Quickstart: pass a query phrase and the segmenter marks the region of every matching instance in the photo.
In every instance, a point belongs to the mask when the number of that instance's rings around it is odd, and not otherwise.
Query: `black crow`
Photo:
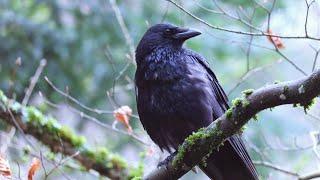
[[[148,29],[138,44],[136,51],[136,58],[137,68],[135,76],[137,105],[139,115],[142,124],[151,138],[162,150],[166,150],[170,152],[177,150],[179,145],[182,144],[185,138],[200,128],[208,126],[212,122],[223,114],[229,108],[227,97],[213,72],[209,67],[205,59],[200,55],[188,49],[182,47],[185,40],[199,35],[202,33],[192,30],[179,27],[169,24],[157,24]],[[258,176],[255,168],[245,148],[244,144],[239,135],[232,135],[218,151],[213,152],[207,161],[207,167],[200,167],[211,179],[220,180],[257,180]]]

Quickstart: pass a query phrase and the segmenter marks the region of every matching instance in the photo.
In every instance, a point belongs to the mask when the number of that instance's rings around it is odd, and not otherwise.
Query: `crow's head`
[[[136,59],[138,60],[141,58],[143,58],[150,53],[156,48],[160,47],[177,48],[181,48],[184,41],[190,38],[200,35],[201,33],[197,31],[192,30],[185,28],[178,27],[170,24],[156,24],[148,29],[140,41],[137,47],[136,52]]]

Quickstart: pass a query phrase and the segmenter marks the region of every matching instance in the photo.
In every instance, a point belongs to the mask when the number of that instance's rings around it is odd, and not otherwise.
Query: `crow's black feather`
[[[163,150],[171,152],[177,149],[187,136],[201,128],[207,126],[213,121],[219,117],[229,108],[227,97],[213,72],[209,67],[205,59],[198,54],[182,47],[185,40],[200,34],[198,32],[178,27],[168,24],[159,24],[152,27],[145,33],[136,50],[136,56],[137,68],[135,77],[138,113],[140,117],[141,122],[153,141]],[[213,152],[207,161],[207,167],[200,167],[210,178],[231,180],[236,179],[246,179],[251,180],[258,179],[257,173],[241,139],[239,135],[234,135],[227,140],[224,145],[217,151]]]

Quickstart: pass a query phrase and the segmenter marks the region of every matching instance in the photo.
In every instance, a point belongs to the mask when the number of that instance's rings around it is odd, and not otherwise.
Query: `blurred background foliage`
[[[87,106],[111,111],[121,105],[129,105],[136,112],[133,80],[135,68],[133,61],[130,55],[130,48],[120,27],[110,2],[106,0],[59,0],[55,1],[47,0],[0,0],[0,87],[6,94],[20,101],[24,98],[25,90],[41,59],[45,58],[48,62],[32,96],[32,103],[61,120],[62,123],[70,125],[89,139],[92,146],[98,143],[118,152],[131,163],[136,163],[138,158],[137,153],[143,151],[148,151],[149,148],[136,142],[129,137],[102,129],[68,111],[67,105],[78,106],[69,102],[55,91],[44,81],[43,76],[47,76],[56,86],[63,90],[68,86],[68,93]],[[281,57],[274,51],[268,49],[274,46],[264,37],[253,37],[252,42],[258,46],[248,46],[251,37],[214,30],[198,22],[167,1],[120,0],[116,2],[135,46],[147,28],[155,23],[168,22],[183,26],[200,29],[203,35],[186,43],[188,47],[204,55],[208,60],[231,99],[239,95],[242,90],[250,88],[257,88],[267,83],[272,83],[277,80],[284,81],[302,76],[286,62],[277,62]],[[303,174],[314,170],[315,165],[319,165],[311,148],[296,148],[312,145],[309,135],[310,131],[316,131],[319,124],[312,121],[300,110],[287,106],[279,108],[275,108],[272,112],[266,111],[259,115],[260,122],[250,122],[244,135],[253,159],[269,161],[283,167]],[[290,1],[278,0],[275,5],[271,22],[271,26],[274,31],[287,35],[303,33],[305,13],[295,13],[302,8],[305,12],[305,2],[301,0]],[[192,13],[212,24],[225,28],[246,31],[253,31],[240,22],[223,15],[211,12],[219,10],[212,1],[200,0],[177,2]],[[239,15],[244,18],[252,17],[252,24],[265,31],[267,27],[267,13],[253,1],[231,0],[217,1],[220,6],[235,16]],[[311,44],[317,47],[318,43],[304,40],[286,39],[284,43],[286,47],[285,52],[289,57],[293,57],[295,63],[309,73],[314,53],[309,46]],[[53,109],[38,101],[37,91],[41,91],[50,101],[65,105],[65,109]],[[264,167],[257,166],[263,179],[279,177],[286,179],[292,178]],[[320,24],[314,20],[319,15],[319,4],[315,3],[309,24],[312,29],[309,33],[319,35],[316,28]],[[257,72],[232,91],[242,75],[249,69],[268,66]],[[134,119],[130,122],[136,133],[148,139],[138,120]],[[100,119],[104,122],[111,124],[114,119],[112,115],[101,115],[83,110],[87,113]],[[154,167],[158,159],[150,156],[146,163],[153,164],[145,167]],[[267,8],[271,8],[272,1],[258,1]],[[203,176],[190,173],[186,178],[194,176],[202,180]],[[17,65],[16,60],[21,57],[21,65]],[[261,153],[269,159],[260,159]],[[320,113],[314,108],[314,114]],[[12,156],[17,161],[18,157]],[[1,128],[6,128],[3,124]]]

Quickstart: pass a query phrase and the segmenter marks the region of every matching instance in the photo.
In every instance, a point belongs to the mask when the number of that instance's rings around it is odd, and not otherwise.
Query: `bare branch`
[[[82,108],[88,111],[94,112],[98,114],[111,114],[114,112],[112,111],[102,110],[98,109],[94,109],[87,106],[83,104],[75,98],[64,92],[55,86],[48,78],[48,77],[45,76],[45,79],[48,84],[57,92],[68,99],[74,103],[78,105]]]
[[[305,26],[304,24],[305,32],[306,37],[310,36],[308,34],[307,24],[308,24],[309,13],[311,5],[316,1],[314,0],[313,0],[309,3],[308,4],[308,0],[305,0],[305,1],[307,8],[305,20]]]
[[[308,74],[303,70],[291,60],[286,56],[275,46],[275,51],[288,62],[297,70],[302,73],[302,74],[306,76]]]
[[[147,143],[134,133],[130,133],[126,131],[121,130],[117,128],[113,128],[112,125],[107,124],[102,122],[102,121],[79,110],[73,107],[69,106],[68,106],[70,111],[71,111],[77,114],[82,118],[84,118],[102,127],[112,131],[123,135],[126,135],[132,138],[138,142],[143,144],[144,145],[149,146],[149,144]],[[39,93],[41,97],[43,97],[45,103],[51,106],[52,107],[59,109],[59,108],[63,108],[62,106],[54,103],[50,101],[45,97],[43,95],[40,91]]]
[[[312,73],[314,71],[316,66],[318,57],[320,52],[320,48],[318,49],[317,49],[314,47],[310,45],[310,46],[315,52],[315,54],[312,68]]]
[[[255,68],[252,69],[248,71],[243,74],[238,82],[231,88],[227,94],[228,94],[228,96],[232,93],[233,93],[236,88],[237,88],[245,81],[250,77],[256,73],[260,71],[264,70],[274,65],[274,64],[278,64],[284,61],[280,59],[281,60],[278,60],[270,64],[263,66]]]
[[[166,0],[171,3],[184,12],[196,20],[209,27],[213,29],[219,30],[232,33],[243,35],[262,36],[277,37],[285,39],[308,39],[313,40],[320,41],[320,39],[319,37],[303,36],[291,36],[275,35],[271,35],[268,33],[261,31],[263,32],[257,33],[252,33],[244,31],[230,29],[224,28],[217,26],[213,25],[202,19],[193,14],[177,3],[175,1],[171,0]]]
[[[22,102],[22,106],[23,104],[24,106],[28,104],[29,99],[36,84],[37,83],[40,76],[47,62],[46,59],[42,59],[40,62],[40,63],[36,71],[34,76],[32,77],[31,77],[29,86],[27,90],[26,91],[25,96]]]
[[[264,32],[262,31],[253,25],[252,26],[252,22],[248,22],[243,19],[239,16],[238,17],[233,15],[230,13],[229,13],[220,6],[216,0],[213,0],[213,1],[215,5],[222,14],[230,18],[240,22],[245,25],[249,27],[251,29],[253,29],[262,33]],[[251,31],[248,33],[252,33]],[[250,36],[252,36],[251,34]]]
[[[255,161],[253,162],[255,165],[267,167],[283,173],[296,177],[299,177],[299,173],[298,175],[297,173],[286,170],[278,166],[267,162],[259,161]]]
[[[248,122],[256,113],[265,109],[286,104],[300,104],[303,106],[308,106],[311,100],[320,94],[320,70],[318,70],[310,75],[301,79],[267,86],[259,89],[247,95],[241,99],[238,99],[238,103],[235,103],[226,113],[211,124],[203,131],[190,135],[185,142],[181,145],[176,156],[165,165],[155,170],[148,175],[145,179],[165,179],[172,178],[177,179],[185,174],[194,166],[200,163],[202,159],[214,149],[218,148],[227,138],[234,134],[239,132],[242,126]]]
[[[317,173],[314,173],[307,175],[299,177],[298,180],[307,180],[316,178],[320,177],[320,172],[315,172]]]
[[[115,0],[109,0],[110,3],[115,14],[117,20],[120,26],[121,30],[124,35],[126,42],[129,47],[131,59],[133,64],[135,64],[135,50],[133,41],[125,24],[123,17],[119,8],[117,5]]]

